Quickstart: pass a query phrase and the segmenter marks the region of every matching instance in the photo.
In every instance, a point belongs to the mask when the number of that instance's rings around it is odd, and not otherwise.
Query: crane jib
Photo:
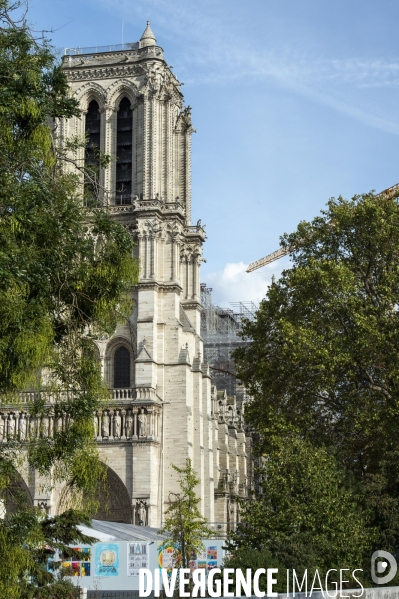
[[[281,248],[262,258],[250,264],[245,272],[249,273],[253,271],[277,260],[289,254],[294,248],[292,245],[287,247]],[[399,183],[375,195],[379,197],[383,199],[389,199],[399,194]]]

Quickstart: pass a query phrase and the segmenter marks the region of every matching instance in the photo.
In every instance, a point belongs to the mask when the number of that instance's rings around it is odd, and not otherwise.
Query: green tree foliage
[[[364,555],[371,549],[371,531],[366,535],[367,513],[359,504],[355,493],[342,485],[342,473],[334,458],[324,447],[316,448],[310,443],[291,434],[274,446],[260,470],[261,480],[261,495],[242,505],[241,520],[235,532],[230,534],[228,545],[233,553],[235,562],[246,563],[245,567],[254,567],[248,560],[252,555],[251,551],[262,548],[270,563],[271,556],[286,568],[293,569],[302,574],[306,569],[311,571],[317,569],[323,576],[331,568],[362,568]],[[282,585],[286,584],[284,575]]]
[[[66,152],[58,147],[48,120],[79,115],[76,101],[69,96],[67,81],[55,59],[50,45],[44,40],[37,41],[23,18],[17,23],[11,17],[19,7],[10,7],[7,0],[0,0],[0,391],[8,403],[16,401],[16,392],[31,384],[42,392],[32,410],[44,416],[51,397],[51,412],[74,414],[68,431],[55,436],[51,441],[39,434],[30,448],[30,463],[45,473],[53,466],[72,469],[76,482],[84,470],[81,452],[92,434],[92,415],[99,399],[106,397],[99,371],[95,347],[90,339],[100,331],[112,331],[118,321],[126,320],[131,308],[129,289],[137,280],[137,262],[131,258],[133,243],[126,231],[103,210],[89,210],[82,205],[81,172],[70,166],[65,168]],[[18,447],[18,438],[7,448]]]
[[[287,435],[294,434],[313,445],[317,456],[324,448],[338,461],[342,484],[349,486],[358,494],[359,510],[369,513],[364,533],[374,540],[373,547],[395,552],[399,546],[399,463],[396,437],[399,424],[399,325],[397,306],[399,289],[399,206],[397,197],[378,197],[367,193],[349,201],[340,198],[330,200],[326,211],[310,223],[302,222],[295,233],[283,236],[282,245],[291,248],[292,266],[270,287],[253,323],[246,322],[244,333],[250,340],[249,345],[235,351],[239,376],[254,398],[246,413],[246,419],[259,433],[259,452],[265,456],[272,455]],[[307,514],[309,498],[305,487],[300,487],[304,502],[302,514]],[[325,518],[333,518],[328,511]]]
[[[27,388],[35,390],[36,400],[28,407],[41,425],[35,435],[22,443],[18,432],[5,444],[0,444],[0,499],[7,503],[12,485],[14,467],[25,463],[36,468],[43,474],[68,481],[89,508],[94,509],[93,497],[99,482],[106,477],[94,444],[93,413],[99,402],[108,400],[108,393],[101,379],[96,348],[92,340],[96,335],[112,331],[117,323],[126,321],[132,309],[131,288],[138,280],[138,263],[132,257],[133,243],[128,233],[101,208],[100,195],[88,207],[84,197],[84,179],[93,182],[93,169],[86,173],[84,165],[74,162],[72,148],[85,144],[85,140],[60,140],[56,138],[58,120],[80,115],[77,102],[70,95],[67,81],[49,42],[36,36],[27,23],[23,4],[0,0],[0,397],[3,405],[16,405],[19,400],[18,392]],[[10,514],[0,524],[0,561],[10,563],[10,541],[15,558],[4,597],[19,597],[26,575],[39,582],[26,549],[40,551],[44,541],[42,519],[21,505],[17,515],[28,523],[14,537],[16,517]],[[68,431],[54,431],[50,439],[46,425],[49,414],[56,418],[65,413],[70,415]],[[109,159],[101,156],[97,162],[99,168],[105,168]]]
[[[248,569],[251,570],[252,577],[251,580],[253,583],[253,574],[259,569],[277,568],[279,571],[276,577],[277,583],[273,585],[273,591],[277,591],[281,593],[286,592],[287,587],[286,580],[286,566],[275,557],[268,548],[258,544],[255,548],[248,545],[234,546],[232,553],[227,553],[223,564],[223,568],[233,569],[235,571],[228,576],[236,582],[235,570],[241,570],[245,576]],[[259,577],[259,589],[267,594],[267,577],[263,575]],[[254,593],[253,584],[252,586],[252,593]]]
[[[81,533],[78,527],[79,524],[91,525],[86,514],[70,510],[59,516],[52,518],[45,516],[38,510],[23,511],[21,510],[9,517],[6,523],[0,521],[0,554],[9,556],[7,560],[2,560],[0,567],[0,596],[9,599],[68,599],[77,598],[76,589],[67,577],[73,573],[62,566],[61,557],[71,560],[81,558],[81,553],[68,545],[77,543],[84,544],[92,544],[94,539]],[[18,580],[18,585],[14,584]]]
[[[201,514],[198,505],[201,501],[195,492],[195,487],[199,484],[200,480],[192,467],[191,460],[187,458],[186,465],[183,469],[172,464],[173,469],[179,474],[180,493],[169,493],[169,505],[166,511],[164,527],[158,533],[165,536],[164,547],[172,547],[175,551],[175,567],[188,568],[190,559],[204,548],[203,539],[209,537],[212,533],[205,518]]]

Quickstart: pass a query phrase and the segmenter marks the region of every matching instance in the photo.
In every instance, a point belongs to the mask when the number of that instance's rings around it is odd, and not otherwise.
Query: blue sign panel
[[[97,543],[95,546],[95,575],[108,577],[111,576],[119,576],[119,545],[115,543]]]

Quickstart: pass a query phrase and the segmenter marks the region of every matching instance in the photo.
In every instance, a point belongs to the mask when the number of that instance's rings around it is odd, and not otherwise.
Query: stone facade
[[[200,269],[205,231],[200,221],[195,226],[190,224],[191,202],[190,172],[192,123],[190,107],[185,108],[179,82],[167,64],[148,24],[140,42],[112,51],[87,51],[63,57],[63,66],[73,94],[80,102],[82,117],[58,123],[61,136],[83,135],[87,129],[89,105],[99,127],[92,129],[94,143],[114,158],[101,175],[103,202],[113,217],[123,224],[137,242],[136,250],[140,263],[140,280],[132,295],[133,310],[128,322],[119,326],[112,338],[97,341],[104,378],[113,394],[110,406],[95,413],[95,428],[100,454],[108,466],[109,511],[100,510],[97,518],[161,526],[169,493],[178,491],[177,476],[171,465],[183,466],[188,456],[201,480],[198,490],[203,515],[220,530],[233,526],[238,517],[237,496],[245,497],[252,484],[251,439],[245,431],[243,420],[243,402],[213,387],[208,365],[203,362],[203,344],[200,332]],[[0,436],[50,434],[55,427],[67,426],[67,417],[40,423],[29,416],[27,408],[0,414]],[[50,513],[60,513],[70,505],[66,486],[46,492],[36,473],[24,476],[34,503],[44,505]],[[123,99],[131,112],[118,115]],[[126,169],[117,154],[126,155]],[[31,398],[26,393],[26,406]]]

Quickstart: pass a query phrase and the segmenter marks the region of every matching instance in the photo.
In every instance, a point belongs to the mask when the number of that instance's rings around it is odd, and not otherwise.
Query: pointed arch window
[[[116,205],[131,204],[132,184],[132,145],[133,115],[130,100],[125,97],[120,102],[117,114],[117,149],[116,172]]]
[[[101,117],[97,101],[93,100],[89,104],[86,115],[85,124],[86,147],[85,150],[85,166],[88,171],[89,176],[85,178],[84,190],[86,202],[90,202],[97,197],[98,186],[99,168],[100,135],[101,129]]]
[[[116,350],[114,357],[114,388],[130,388],[130,370],[131,360],[130,353],[126,347],[121,346]]]

